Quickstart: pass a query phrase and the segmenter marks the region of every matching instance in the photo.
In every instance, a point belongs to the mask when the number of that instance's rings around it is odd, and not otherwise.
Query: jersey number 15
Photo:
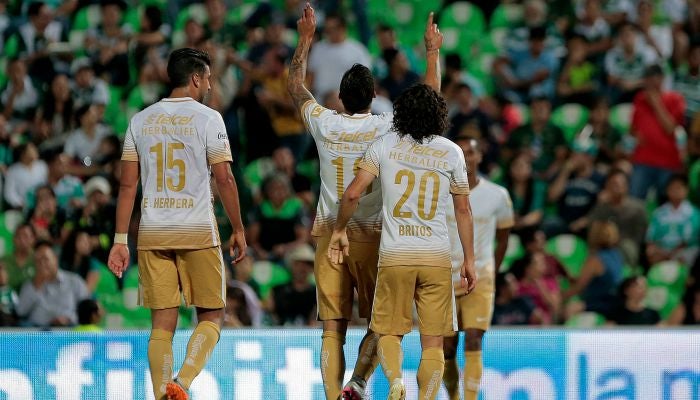
[[[158,143],[148,149],[150,153],[156,153],[157,174],[156,183],[157,191],[162,193],[165,184],[169,190],[177,192],[184,190],[186,179],[186,165],[184,160],[175,158],[175,150],[181,150],[185,149],[185,143],[167,143],[167,158],[163,163],[165,143]],[[171,177],[165,178],[164,168],[171,170],[178,169],[178,178],[177,182]]]

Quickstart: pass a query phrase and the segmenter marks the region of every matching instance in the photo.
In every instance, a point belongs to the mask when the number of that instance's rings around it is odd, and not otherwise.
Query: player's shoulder
[[[433,138],[430,143],[435,146],[439,146],[444,148],[449,151],[448,155],[449,154],[453,156],[458,156],[463,154],[461,148],[455,143],[451,140],[445,137],[441,136],[436,136],[438,137]]]
[[[505,187],[494,182],[488,179],[482,177],[480,183],[485,189],[495,197],[501,200],[506,201],[510,196],[508,191]]]

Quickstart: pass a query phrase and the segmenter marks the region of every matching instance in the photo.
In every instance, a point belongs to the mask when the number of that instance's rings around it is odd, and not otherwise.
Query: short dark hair
[[[427,139],[442,135],[448,127],[448,116],[446,100],[431,87],[425,84],[416,84],[403,92],[396,100],[394,104],[394,112],[393,129],[401,137],[409,136],[419,143],[423,143]]]
[[[209,55],[205,52],[190,48],[184,48],[173,51],[170,55],[167,67],[167,73],[170,80],[171,87],[175,88],[187,86],[188,82],[192,75],[196,73],[203,74],[207,66],[211,66],[211,61]]]
[[[388,48],[383,51],[382,58],[389,68],[391,65],[398,56],[399,54],[399,50],[394,48]]]
[[[53,251],[53,245],[50,241],[46,240],[40,240],[38,241],[37,241],[34,247],[34,250],[37,251],[42,248],[44,247],[48,247],[49,249]]]
[[[462,69],[462,61],[461,56],[457,53],[448,53],[445,57],[445,64],[446,68],[448,68],[460,70]]]
[[[472,135],[466,134],[461,134],[454,138],[453,141],[456,145],[462,142],[469,142],[474,148],[477,152],[481,152],[481,147],[480,143],[479,138],[476,137]]]
[[[685,174],[679,173],[674,173],[668,180],[666,185],[666,189],[667,189],[674,183],[680,183],[686,187],[688,187],[688,182],[687,177]]]
[[[340,26],[344,28],[347,27],[347,21],[345,17],[342,14],[338,13],[330,13],[326,15],[326,21],[333,19],[337,20]]]
[[[75,124],[79,127],[83,116],[88,113],[92,105],[90,104],[85,104],[77,109],[75,112],[74,116],[75,120]]]
[[[339,96],[347,112],[351,114],[361,112],[369,108],[375,93],[375,85],[374,78],[370,70],[366,66],[359,64],[354,64],[350,69],[346,71],[342,78],[340,85]]]
[[[615,168],[610,171],[609,172],[606,178],[606,184],[610,181],[616,176],[618,175],[622,175],[626,180],[628,183],[630,178],[627,173],[623,170],[618,168]]]
[[[547,32],[546,27],[542,26],[534,26],[536,27],[531,27],[529,30],[529,35],[528,39],[531,40],[545,40],[547,35]]]
[[[38,15],[39,15],[41,9],[45,4],[44,2],[36,1],[30,3],[27,10],[27,15],[30,17],[34,17]]]
[[[84,299],[79,302],[77,306],[78,324],[81,325],[87,325],[92,323],[93,318],[94,314],[98,312],[99,308],[98,304],[95,300],[91,299]]]

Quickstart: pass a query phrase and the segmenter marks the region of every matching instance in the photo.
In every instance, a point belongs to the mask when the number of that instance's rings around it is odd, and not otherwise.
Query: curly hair
[[[448,114],[446,102],[443,97],[429,86],[425,84],[416,84],[403,92],[394,102],[394,109],[393,130],[401,137],[409,136],[419,143],[423,143],[433,137],[442,135],[448,129]]]

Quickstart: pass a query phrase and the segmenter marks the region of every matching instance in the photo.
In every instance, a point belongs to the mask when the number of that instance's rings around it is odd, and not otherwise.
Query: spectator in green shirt
[[[563,163],[568,152],[563,132],[550,121],[552,105],[549,99],[541,97],[533,99],[530,105],[531,121],[513,131],[506,144],[505,154],[507,160],[513,157],[507,157],[519,151],[523,151],[530,155],[535,177],[546,179],[554,176]]]
[[[662,261],[674,259],[681,261],[686,265],[693,265],[698,252],[698,245],[700,241],[700,212],[687,200],[688,194],[688,187],[685,177],[681,175],[674,175],[670,180],[666,189],[668,201],[653,212],[647,232],[647,241],[646,252],[650,263],[654,264]]]
[[[542,220],[547,190],[545,183],[534,178],[532,172],[532,165],[530,157],[526,152],[520,152],[512,161],[509,167],[505,180],[505,185],[508,189],[510,196],[512,200],[515,220],[514,230],[538,226]]]
[[[26,281],[30,280],[34,275],[35,268],[34,261],[34,247],[36,240],[36,236],[33,228],[30,224],[26,223],[17,227],[13,239],[14,248],[13,252],[4,256],[0,261],[6,268],[9,280],[9,286],[14,290],[18,292]]]

